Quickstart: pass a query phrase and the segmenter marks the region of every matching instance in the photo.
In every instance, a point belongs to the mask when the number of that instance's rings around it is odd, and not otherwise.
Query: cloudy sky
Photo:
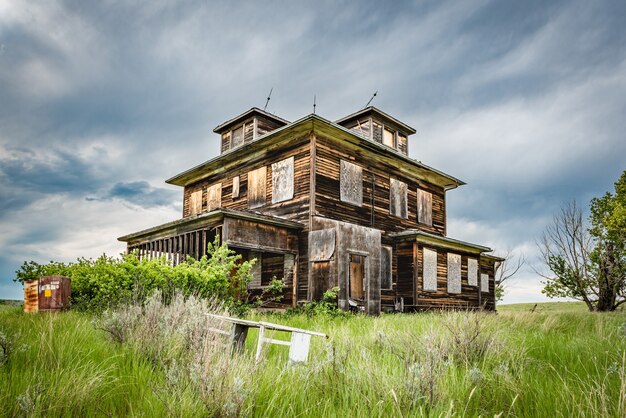
[[[216,125],[254,106],[263,107],[269,89],[274,88],[268,110],[292,121],[312,112],[313,95],[317,95],[317,113],[333,121],[363,107],[377,90],[373,104],[418,129],[410,141],[411,156],[466,181],[467,185],[448,193],[449,236],[524,254],[531,264],[537,261],[534,242],[559,206],[573,198],[584,204],[608,190],[626,167],[626,1],[542,1],[296,2],[50,1],[1,0],[0,4],[0,298],[22,298],[22,288],[11,280],[22,261],[70,260],[124,251],[116,237],[181,217],[182,191],[163,180],[218,154],[218,137],[211,132]],[[542,301],[540,281],[528,267],[511,283],[505,302]]]

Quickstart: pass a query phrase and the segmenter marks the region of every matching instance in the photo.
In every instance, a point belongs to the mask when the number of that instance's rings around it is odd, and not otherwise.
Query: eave
[[[426,165],[407,156],[394,149],[374,141],[369,140],[349,129],[314,114],[311,114],[268,133],[240,147],[231,150],[168,179],[165,183],[181,186],[185,186],[214,175],[226,172],[251,160],[257,160],[281,147],[283,143],[305,135],[309,133],[319,133],[330,139],[352,144],[357,148],[364,148],[375,153],[378,158],[385,158],[400,171],[412,176],[423,179],[433,184],[449,189],[464,185],[463,181]]]
[[[227,128],[254,115],[260,115],[285,125],[289,124],[290,122],[284,119],[260,109],[255,107],[227,121],[222,123],[214,128],[213,132],[217,133],[221,132]]]
[[[475,254],[479,255],[483,253],[492,251],[492,249],[488,247],[459,240],[433,234],[419,230],[409,230],[388,235],[393,239],[401,241],[415,241],[419,243],[425,244],[452,250],[456,250]]]
[[[369,106],[342,118],[334,122],[337,124],[341,124],[348,121],[362,117],[360,116],[371,114],[379,116],[383,121],[385,120],[395,125],[400,128],[408,134],[415,134],[416,130],[412,127],[399,120],[377,108],[373,106]]]

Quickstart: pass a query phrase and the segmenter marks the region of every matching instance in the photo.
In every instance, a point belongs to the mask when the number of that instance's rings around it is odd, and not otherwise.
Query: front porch
[[[297,282],[299,231],[303,228],[302,224],[276,217],[227,209],[219,209],[214,211],[189,217],[164,224],[118,238],[118,240],[127,243],[127,252],[136,251],[141,259],[149,259],[163,257],[169,262],[174,265],[184,262],[189,257],[199,259],[207,254],[207,245],[216,241],[226,243],[230,249],[241,255],[243,260],[257,259],[252,271],[253,280],[249,285],[250,295],[258,295],[268,285],[272,278],[283,279],[285,284],[281,305],[295,306],[295,286]]]

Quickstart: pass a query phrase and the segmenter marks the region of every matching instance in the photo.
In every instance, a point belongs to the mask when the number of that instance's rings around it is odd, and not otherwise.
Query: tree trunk
[[[617,290],[614,282],[615,280],[614,276],[615,256],[611,243],[606,243],[605,255],[600,257],[599,264],[598,293],[598,301],[596,305],[596,310],[600,312],[612,311],[616,310]]]

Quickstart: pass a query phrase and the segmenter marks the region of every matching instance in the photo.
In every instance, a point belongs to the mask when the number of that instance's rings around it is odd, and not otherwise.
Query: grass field
[[[377,318],[358,316],[344,317],[256,314],[252,318],[325,332],[332,337],[327,341],[314,337],[309,365],[288,366],[285,347],[272,346],[258,366],[252,360],[257,335],[250,334],[245,352],[237,361],[214,363],[208,392],[193,391],[193,379],[177,374],[177,362],[164,365],[131,344],[115,344],[104,330],[94,328],[91,315],[78,313],[24,315],[18,306],[0,306],[0,337],[13,348],[0,369],[0,416],[205,416],[209,415],[292,416],[482,416],[617,417],[626,415],[626,313],[592,314],[574,304],[540,304],[533,314],[529,311],[535,304],[502,306],[499,314],[432,313],[383,315]],[[219,399],[219,409],[208,409]]]

